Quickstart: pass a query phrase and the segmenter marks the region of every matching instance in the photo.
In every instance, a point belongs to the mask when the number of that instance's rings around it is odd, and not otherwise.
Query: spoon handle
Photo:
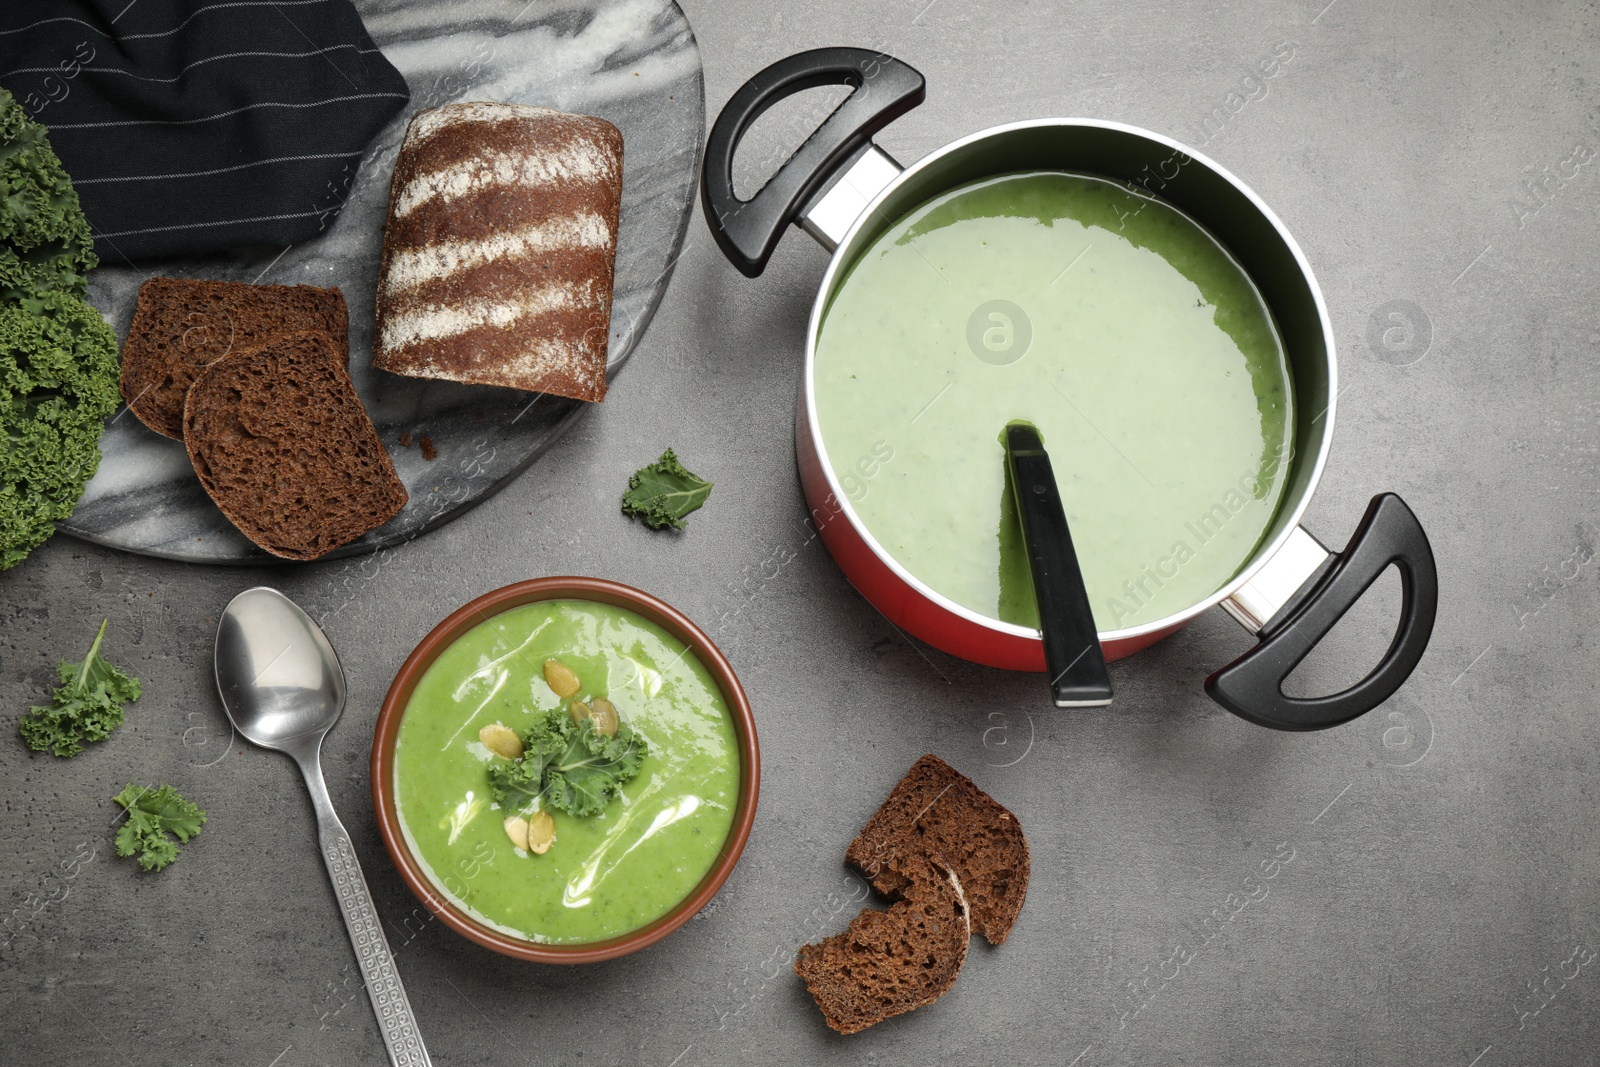
[[[1060,708],[1105,706],[1113,702],[1112,688],[1057,481],[1037,428],[1019,419],[1007,425],[1004,436],[1011,488],[1026,546],[1041,624],[1041,633],[1054,704]]]
[[[318,818],[320,845],[374,1011],[392,1064],[396,1067],[431,1067],[431,1061],[424,1045],[349,836],[334,811],[318,765],[301,763]]]

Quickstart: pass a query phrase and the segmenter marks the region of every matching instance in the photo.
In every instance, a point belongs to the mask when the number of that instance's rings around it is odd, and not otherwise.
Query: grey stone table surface
[[[759,1062],[1110,1064],[1595,1063],[1600,1041],[1600,936],[1600,834],[1595,834],[1600,388],[1595,383],[1600,16],[1592,5],[1286,0],[1207,5],[692,0],[684,5],[702,47],[710,114],[751,74],[790,51],[840,42],[884,49],[925,71],[929,99],[879,138],[904,161],[988,124],[1055,113],[1113,117],[1198,143],[1272,203],[1305,247],[1332,308],[1345,390],[1332,454],[1308,524],[1341,545],[1372,492],[1401,492],[1432,533],[1443,602],[1433,643],[1411,683],[1382,710],[1331,732],[1289,736],[1246,725],[1205,698],[1200,679],[1249,643],[1220,612],[1112,669],[1117,703],[1097,711],[1049,711],[1039,679],[972,666],[906,640],[850,588],[806,527],[790,433],[806,315],[826,257],[796,232],[760,280],[744,280],[716,253],[698,213],[661,310],[608,399],[505,491],[449,526],[378,556],[273,570],[218,569],[132,557],[59,537],[0,579],[0,702],[7,724],[46,688],[57,656],[78,653],[104,615],[110,652],[144,679],[147,693],[112,740],[69,762],[29,754],[0,731],[0,900],[11,917],[0,959],[0,1059],[9,1064],[347,1064],[384,1062],[381,1045],[314,841],[311,811],[291,762],[232,742],[209,680],[209,651],[217,612],[242,587],[269,580],[321,619],[350,672],[351,705],[326,745],[327,782],[356,843],[435,1063],[736,1064]],[[459,603],[514,579],[562,572],[612,577],[664,596],[712,632],[738,669],[756,709],[766,763],[760,809],[745,857],[708,911],[650,951],[582,970],[530,966],[490,955],[430,920],[397,877],[373,827],[367,771],[371,726],[390,677],[417,640]],[[841,863],[844,847],[901,772],[922,752],[938,752],[1020,813],[1035,864],[1026,909],[1004,948],[976,945],[953,992],[935,1005],[848,1039],[827,1031],[788,966],[797,944],[843,928],[862,894]],[[128,780],[172,782],[210,812],[205,831],[165,873],[147,876],[111,855],[112,795]],[[626,476],[669,444],[717,488],[682,536],[655,535],[617,513]],[[1399,603],[1393,584],[1378,589],[1301,673],[1305,688],[1330,690],[1380,654]],[[771,165],[823,109],[821,90],[757,126],[747,171]],[[1251,74],[1276,48],[1291,55],[1268,81]]]

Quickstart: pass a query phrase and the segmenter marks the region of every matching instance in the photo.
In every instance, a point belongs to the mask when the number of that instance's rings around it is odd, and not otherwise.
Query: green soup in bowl
[[[550,962],[572,962],[618,956],[664,936],[711,898],[736,861],[753,816],[758,765],[749,706],[727,663],[703,634],[666,605],[626,587],[593,579],[544,579],[498,590],[443,622],[408,661],[384,706],[374,750],[374,786],[381,831],[407,882],[451,926],[499,952]],[[637,738],[644,755],[620,782],[601,776],[584,785],[613,788],[592,810],[575,814],[539,795],[496,793],[491,770],[513,766],[494,730],[531,737],[540,723],[565,722],[575,709],[613,708],[623,736]],[[545,837],[532,842],[517,836],[519,820],[545,827]],[[571,675],[552,684],[546,662],[556,662]]]

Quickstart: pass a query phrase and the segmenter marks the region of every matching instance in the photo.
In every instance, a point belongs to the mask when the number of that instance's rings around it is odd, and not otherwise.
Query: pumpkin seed
[[[552,817],[547,811],[539,811],[530,816],[527,825],[527,849],[536,854],[544,854],[551,846],[554,840],[554,822]]]
[[[506,818],[503,823],[504,829],[508,837],[515,846],[527,850],[529,846],[529,821],[514,815]]]
[[[607,737],[614,737],[618,731],[619,719],[618,713],[614,704],[608,700],[600,699],[594,702],[591,714],[594,728],[596,732]]]
[[[523,755],[524,745],[519,736],[511,729],[497,722],[481,728],[478,739],[494,754],[510,760],[518,759]]]
[[[574,700],[570,706],[570,714],[574,723],[581,726],[584,721],[590,718],[592,714],[592,710],[589,705],[581,701]]]
[[[547,659],[543,665],[544,676],[548,684],[558,697],[567,698],[576,694],[582,688],[578,676],[569,668],[556,659]]]

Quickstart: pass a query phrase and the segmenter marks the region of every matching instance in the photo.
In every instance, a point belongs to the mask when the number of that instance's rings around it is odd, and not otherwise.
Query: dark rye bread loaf
[[[394,373],[550,393],[587,401],[603,400],[622,181],[622,137],[608,121],[519,104],[478,102],[453,104],[417,112],[407,130],[394,167],[377,294],[373,366]]]
[[[890,897],[903,891],[905,876],[897,859],[908,854],[940,854],[948,861],[963,886],[971,909],[972,929],[996,946],[1006,941],[1023,903],[1031,871],[1030,851],[1017,817],[936,756],[924,755],[912,767],[846,851],[846,861],[860,870],[878,891]]]
[[[236,351],[205,369],[189,389],[183,428],[189,455],[199,480],[226,517],[255,544],[277,556],[299,560],[315,559],[393,518],[407,504],[407,493],[343,365],[337,363],[330,339],[318,330],[281,335],[258,347]]]
[[[952,987],[965,960],[971,936],[968,909],[960,881],[937,857],[903,855],[892,864],[901,877],[903,887],[888,910],[866,909],[855,917],[845,932],[799,949],[794,966],[830,1027],[844,1034],[856,1033],[888,1018],[931,1003]]]
[[[142,282],[122,357],[120,390],[131,411],[149,428],[166,436],[181,440],[185,400],[189,387],[204,368],[234,351],[259,345],[278,333],[306,330],[322,330],[334,344],[334,356],[342,367],[348,363],[347,306],[340,290],[301,285],[286,286],[157,277]]]

